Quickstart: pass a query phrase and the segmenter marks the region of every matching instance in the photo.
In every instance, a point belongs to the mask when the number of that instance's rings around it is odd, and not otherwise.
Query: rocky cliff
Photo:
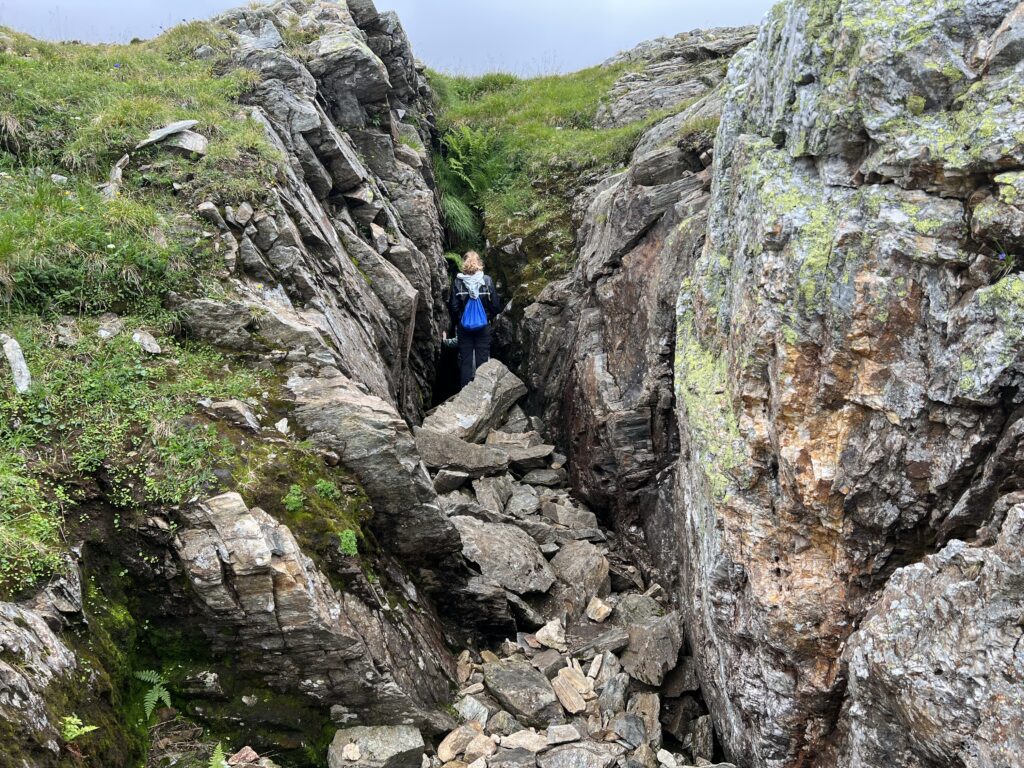
[[[1024,246],[1024,6],[1008,0],[785,0],[754,28],[700,30],[644,44],[579,77],[537,87],[510,77],[460,82],[462,131],[464,176],[512,162],[492,96],[544,143],[523,167],[506,166],[499,195],[466,197],[499,240],[486,255],[535,299],[512,318],[511,369],[493,360],[459,396],[432,402],[447,285],[444,248],[455,240],[435,183],[460,145],[437,135],[430,86],[396,17],[364,1],[277,0],[127,47],[54,46],[0,31],[0,164],[0,296],[5,375],[0,420],[0,766],[206,764],[217,740],[237,751],[230,764],[394,768],[672,768],[726,759],[742,768],[1020,765],[1024,687],[1021,460],[1022,286],[1018,253]],[[605,89],[568,105],[527,104],[575,83]],[[522,173],[545,163],[559,152],[534,188]]]
[[[1020,10],[1016,3],[786,2],[771,11],[756,39],[731,62],[709,174],[680,163],[685,146],[678,142],[646,158],[642,141],[628,172],[598,188],[580,233],[579,263],[571,279],[550,288],[526,314],[532,369],[543,407],[565,415],[563,436],[580,490],[626,525],[637,523],[655,566],[673,586],[725,754],[746,765],[1012,765],[1021,723],[1013,702],[1021,696],[1018,616],[1024,595],[1004,590],[1006,542],[1015,536],[1021,356],[1016,258],[1020,234],[1015,178],[1021,167]],[[674,334],[665,318],[669,301],[675,303]],[[544,389],[546,377],[561,372],[558,385]],[[678,421],[678,444],[666,427]]]

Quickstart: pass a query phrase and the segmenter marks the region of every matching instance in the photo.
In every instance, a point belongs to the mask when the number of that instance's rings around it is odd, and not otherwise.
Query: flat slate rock
[[[434,410],[423,422],[423,428],[451,435],[470,442],[482,442],[491,430],[500,424],[512,406],[527,393],[526,385],[497,360],[490,360],[476,370],[474,379],[455,396]]]
[[[508,452],[494,446],[483,446],[468,442],[452,435],[423,428],[417,428],[414,433],[417,450],[427,468],[463,472],[474,478],[486,475],[503,473],[507,471],[510,458]]]
[[[402,725],[398,726],[361,726],[337,731],[328,751],[328,768],[420,768],[425,746],[419,730],[413,726]],[[349,756],[358,753],[359,757],[355,760],[344,758],[345,747],[353,743],[358,749],[346,751]]]
[[[521,722],[527,725],[546,727],[552,722],[560,722],[563,718],[563,713],[548,679],[525,660],[507,660],[485,664],[483,668],[486,686],[502,705]]]
[[[556,747],[538,756],[538,765],[542,768],[610,768],[624,751],[621,747],[611,744],[600,744],[593,742],[581,742]]]
[[[482,575],[516,594],[547,591],[555,581],[555,576],[549,564],[532,538],[518,527],[504,524],[483,522],[467,515],[450,518],[462,538],[464,556],[480,567]]]

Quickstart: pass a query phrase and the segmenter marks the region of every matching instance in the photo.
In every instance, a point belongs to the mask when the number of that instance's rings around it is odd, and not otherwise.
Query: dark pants
[[[465,386],[473,379],[476,369],[490,359],[490,327],[486,326],[483,328],[471,331],[460,328],[458,333],[460,360],[460,388]]]

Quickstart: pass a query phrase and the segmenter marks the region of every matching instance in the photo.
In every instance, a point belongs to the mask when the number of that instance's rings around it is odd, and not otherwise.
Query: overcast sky
[[[473,73],[500,69],[528,75],[557,71],[570,71],[597,63],[645,39],[708,26],[756,24],[772,4],[771,0],[522,0],[377,0],[378,10],[397,10],[412,40],[416,55],[432,67],[456,72]],[[244,4],[244,0],[0,0],[0,24],[49,39],[76,39],[92,41],[125,41],[135,37],[149,37],[185,19],[203,18],[230,7]]]

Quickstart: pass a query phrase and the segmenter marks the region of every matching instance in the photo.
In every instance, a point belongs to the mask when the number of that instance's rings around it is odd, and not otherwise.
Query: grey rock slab
[[[198,120],[191,119],[173,122],[149,133],[147,137],[137,144],[135,148],[137,150],[166,139],[168,137],[190,129],[198,125]]]
[[[625,626],[632,624],[638,624],[661,616],[665,613],[662,605],[652,598],[641,594],[626,594],[621,597],[615,606],[611,619],[614,623]]]
[[[21,346],[17,340],[4,334],[0,334],[0,343],[12,374],[15,390],[19,393],[26,393],[31,386],[32,380]]]
[[[679,613],[673,612],[663,617],[649,620],[641,624],[636,624],[629,627],[629,644],[621,659],[624,670],[635,679],[653,686],[660,686],[666,674],[676,666],[683,640]]]
[[[570,601],[574,615],[581,615],[593,597],[607,595],[610,589],[609,568],[608,560],[599,549],[588,541],[570,541],[563,544],[560,550],[551,561],[551,567],[560,582],[558,599]]]
[[[701,759],[710,761],[713,756],[714,740],[712,719],[710,715],[702,715],[690,723],[687,734],[684,736],[683,743],[684,748],[688,749],[695,760]]]
[[[446,494],[459,489],[470,481],[471,477],[469,473],[460,471],[453,471],[444,469],[437,472],[433,479],[433,485],[438,494]]]
[[[521,447],[509,446],[508,451],[513,469],[518,473],[529,473],[530,471],[544,469],[547,465],[554,450],[554,446],[542,444],[528,447]]]
[[[461,392],[439,407],[423,421],[423,428],[453,435],[470,442],[482,442],[490,430],[500,424],[513,404],[527,392],[526,385],[497,360],[492,360],[477,369],[474,379]]]
[[[522,726],[511,714],[504,710],[501,710],[491,716],[486,725],[485,731],[489,734],[501,736],[506,736],[519,731],[523,730]]]
[[[624,751],[621,747],[609,744],[600,744],[593,742],[583,742],[574,744],[569,744],[556,747],[538,756],[538,765],[542,768],[610,768]]]
[[[361,726],[337,731],[328,751],[328,763],[331,768],[419,768],[425,747],[422,736],[416,727],[401,726]],[[342,755],[346,745],[356,745],[360,757],[356,760],[345,760]]]
[[[629,676],[625,673],[620,672],[609,679],[601,690],[598,700],[598,705],[601,712],[605,714],[612,715],[624,711],[626,706],[626,697],[629,685]]]
[[[499,750],[487,760],[487,765],[491,768],[534,768],[536,765],[536,754],[530,750],[524,749],[504,749]]]
[[[415,432],[416,447],[426,466],[432,469],[440,469],[463,472],[473,477],[480,477],[484,475],[504,473],[509,468],[509,453],[499,448],[479,445],[462,440],[452,435],[424,428],[417,428]]]
[[[562,711],[550,683],[546,677],[527,662],[520,660],[507,660],[503,662],[493,662],[484,665],[483,671],[487,688],[507,710],[525,725],[543,726],[562,720]]]
[[[155,338],[149,332],[139,329],[132,333],[132,340],[146,352],[153,355],[159,355],[163,352],[162,348]]]
[[[559,487],[563,486],[567,483],[568,477],[564,469],[533,469],[523,476],[521,481],[526,484],[537,486],[550,487]]]
[[[534,592],[546,592],[556,580],[551,567],[540,552],[535,542],[524,532],[515,526],[483,522],[469,516],[457,516],[449,519],[457,529],[462,540],[464,556],[479,566],[483,575],[510,591],[519,594]]]
[[[613,718],[609,724],[609,729],[632,750],[645,743],[647,736],[647,729],[643,718],[638,715],[629,713],[620,713]]]
[[[546,732],[548,744],[553,746],[578,741],[583,737],[577,727],[571,724],[556,724],[548,727]]]
[[[123,320],[115,314],[111,313],[106,313],[100,316],[97,334],[101,339],[109,339],[120,334],[124,326]]]
[[[258,432],[261,428],[261,424],[258,418],[247,404],[236,399],[221,401],[204,401],[200,403],[204,411],[213,418],[224,421],[233,426],[254,432]]]

